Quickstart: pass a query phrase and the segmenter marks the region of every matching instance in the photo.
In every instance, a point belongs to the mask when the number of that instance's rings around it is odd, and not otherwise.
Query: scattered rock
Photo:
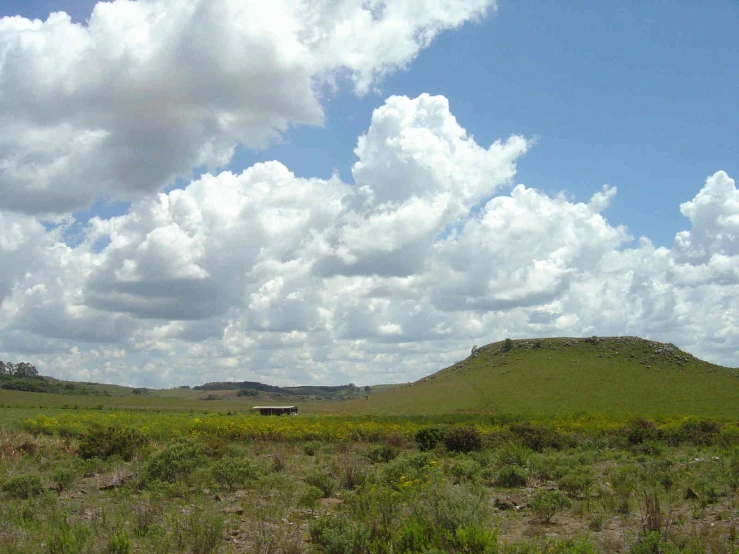
[[[214,499],[215,499],[216,502],[222,502],[223,500],[223,499],[220,495],[216,494]]]
[[[685,499],[689,500],[692,499],[698,499],[701,497],[700,496],[695,490],[690,487],[689,486],[686,490],[685,495]]]
[[[222,509],[221,510],[222,513],[240,515],[244,513],[244,509],[242,507],[236,506],[232,506],[230,507],[226,507]]]

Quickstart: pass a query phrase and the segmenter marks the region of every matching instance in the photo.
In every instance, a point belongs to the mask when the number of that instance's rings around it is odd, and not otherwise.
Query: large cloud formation
[[[65,12],[52,13],[46,21],[12,17],[0,18],[0,196],[3,209],[33,214],[68,212],[91,205],[98,196],[126,199],[157,191],[179,177],[189,177],[194,167],[216,168],[227,166],[237,144],[260,148],[275,140],[292,124],[322,124],[321,97],[346,80],[361,95],[387,74],[408,64],[438,33],[481,17],[494,6],[493,0],[392,0],[339,0],[330,2],[307,0],[118,0],[97,3],[86,25],[74,24]]]
[[[252,166],[242,173],[206,174],[183,189],[140,198],[123,216],[91,220],[74,246],[62,242],[64,224],[49,231],[31,216],[0,212],[0,357],[30,359],[46,372],[65,377],[105,380],[152,386],[202,382],[214,379],[257,379],[278,383],[360,383],[415,379],[467,354],[471,346],[511,336],[635,334],[671,342],[712,360],[733,365],[739,346],[739,195],[734,181],[721,170],[708,178],[694,199],[679,206],[689,228],[677,234],[671,248],[655,247],[647,238],[633,239],[625,227],[611,224],[603,214],[617,190],[604,185],[586,203],[515,184],[516,165],[531,143],[518,135],[485,147],[476,143],[455,120],[445,98],[423,95],[416,98],[390,97],[374,113],[367,132],[358,141],[351,185],[337,179],[300,179],[277,161]]]

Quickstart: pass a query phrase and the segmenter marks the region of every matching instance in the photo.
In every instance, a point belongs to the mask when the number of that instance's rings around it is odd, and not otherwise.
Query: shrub
[[[344,518],[324,517],[313,521],[310,525],[309,531],[312,543],[320,549],[324,554],[358,554],[366,552],[369,545],[369,532],[365,526]]]
[[[434,487],[426,494],[418,509],[433,528],[453,533],[461,526],[470,525],[485,525],[490,509],[490,505],[484,491],[478,487],[466,486],[447,486]]]
[[[648,441],[654,441],[658,439],[659,433],[657,428],[654,422],[643,418],[634,418],[626,429],[626,434],[628,442],[633,445],[641,444]]]
[[[237,397],[254,397],[259,395],[259,392],[253,389],[239,389],[236,394]]]
[[[130,554],[131,550],[131,543],[125,531],[121,529],[110,537],[106,549],[107,554]]]
[[[420,451],[429,451],[434,449],[444,441],[444,429],[440,427],[428,427],[417,430],[414,439]]]
[[[590,488],[595,482],[593,475],[587,472],[579,472],[575,471],[562,476],[557,482],[559,488],[569,495],[574,496],[580,494],[587,494]]]
[[[529,505],[536,517],[541,521],[546,523],[550,521],[555,514],[571,506],[572,502],[567,496],[560,491],[538,490],[529,501]]]
[[[497,453],[498,462],[501,466],[510,465],[516,465],[524,468],[529,462],[532,452],[530,448],[518,442],[508,442]]]
[[[527,422],[515,423],[510,425],[509,430],[522,444],[535,451],[540,452],[546,448],[550,448],[559,449],[565,446],[566,441],[557,431],[543,425],[535,424]]]
[[[194,554],[209,554],[217,552],[223,537],[223,518],[219,513],[202,510],[196,510],[190,515],[188,534],[191,541],[190,553]]]
[[[315,456],[315,455],[321,447],[321,443],[317,441],[310,441],[303,444],[303,450],[306,455],[311,456]]]
[[[500,350],[502,352],[508,352],[512,350],[514,345],[513,346],[513,342],[510,338],[506,338]]]
[[[499,471],[496,480],[496,485],[509,488],[523,487],[527,484],[529,476],[528,470],[519,466],[513,465],[510,466],[506,466]]]
[[[203,453],[203,446],[192,441],[182,440],[169,444],[162,450],[151,455],[145,463],[142,474],[142,481],[145,483],[156,480],[164,482],[173,483],[188,477],[198,468],[208,463],[208,459]]]
[[[450,474],[452,481],[456,484],[467,482],[475,482],[477,480],[482,468],[481,464],[475,460],[464,457],[464,458],[456,460],[450,469]]]
[[[306,508],[314,509],[321,498],[323,498],[323,494],[322,490],[317,487],[313,486],[307,486],[301,495],[298,501],[298,506]]]
[[[43,492],[43,485],[39,476],[35,474],[26,474],[10,478],[2,484],[2,490],[12,497],[24,499],[39,495]]]
[[[116,427],[95,427],[90,428],[80,439],[78,450],[78,455],[83,459],[97,458],[104,459],[116,455],[127,461],[131,459],[135,454],[146,442],[145,437],[135,429]]]
[[[499,551],[498,544],[498,534],[491,529],[478,525],[462,525],[456,529],[454,536],[456,545],[460,548],[462,552],[473,554],[495,554]]]
[[[720,432],[720,426],[717,422],[700,420],[689,420],[682,423],[680,427],[681,438],[685,441],[697,446],[708,446],[714,444]]]
[[[319,489],[323,493],[324,497],[330,497],[335,490],[336,484],[327,474],[319,470],[314,470],[306,476],[305,481],[306,483]]]
[[[221,487],[225,486],[231,491],[237,488],[257,479],[258,473],[255,467],[248,459],[241,458],[225,457],[213,463],[210,469],[212,475],[215,480]]]
[[[667,554],[679,554],[679,549],[673,545],[663,541],[660,532],[654,531],[649,533],[634,544],[630,549],[631,554],[650,554],[654,553]]]
[[[398,454],[398,448],[386,444],[372,445],[366,453],[365,456],[368,461],[372,463],[386,463],[396,458]]]
[[[466,453],[481,450],[483,445],[482,436],[480,432],[477,428],[470,426],[455,426],[449,428],[444,435],[444,443],[447,449],[452,452],[457,452]]]

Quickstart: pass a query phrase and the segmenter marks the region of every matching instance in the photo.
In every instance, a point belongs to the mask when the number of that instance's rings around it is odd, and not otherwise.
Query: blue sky
[[[372,360],[409,358],[386,377],[411,378],[489,338],[556,334],[638,334],[672,342],[730,366],[739,345],[737,283],[729,274],[739,259],[733,179],[739,174],[739,3],[733,0],[585,2],[501,1],[481,19],[475,15],[492,0],[446,1],[431,42],[406,53],[392,26],[377,46],[370,28],[357,30],[355,40],[315,54],[313,80],[329,74],[338,78],[338,89],[317,95],[301,86],[301,65],[259,69],[258,56],[227,59],[228,44],[202,55],[214,66],[234,67],[203,88],[197,48],[182,54],[182,67],[169,68],[115,57],[116,48],[145,25],[124,27],[123,3],[111,8],[94,45],[85,47],[67,23],[58,23],[70,45],[45,54],[23,49],[28,87],[0,65],[8,99],[0,108],[0,125],[23,138],[0,145],[0,161],[47,155],[49,163],[42,173],[23,165],[15,177],[0,177],[0,210],[16,228],[28,228],[28,244],[49,244],[46,253],[12,248],[19,271],[0,278],[0,298],[10,317],[0,320],[0,353],[94,351],[101,361],[100,343],[116,345],[140,366],[134,374],[119,368],[116,379],[155,385],[156,352],[188,357],[196,351],[227,370],[251,364],[251,374],[235,371],[234,378],[259,377],[258,370],[289,382],[361,380]],[[277,160],[300,178],[321,180],[319,188],[296,209],[288,200],[274,208],[275,219],[300,208],[322,224],[302,230],[301,255],[281,251],[288,239],[270,238],[271,223],[249,231],[262,252],[277,252],[270,268],[294,257],[313,269],[301,279],[283,272],[254,276],[261,265],[245,258],[211,261],[230,238],[216,226],[205,231],[187,227],[208,214],[157,213],[152,192],[182,189],[192,205],[210,205],[234,187],[225,178],[189,185],[204,172],[195,152],[208,145],[211,164],[231,145],[235,154],[219,166],[241,176],[237,198],[252,204],[249,173],[256,163]],[[200,306],[190,313],[153,292],[184,278],[202,280],[203,291],[225,290],[247,308]],[[95,3],[89,0],[4,0],[0,15],[45,19],[51,11],[66,11],[84,30]],[[34,318],[29,291],[52,290],[52,278],[77,291],[57,309],[81,329],[72,336]],[[270,358],[276,335],[289,342],[298,332],[307,333],[311,362],[296,374],[280,374],[281,357]],[[62,279],[63,264],[23,275],[22,264],[48,258],[60,239],[87,269]],[[177,30],[182,44],[198,44],[195,32],[218,41],[232,30],[215,9],[210,20]],[[356,296],[330,308],[324,299],[354,291],[339,276],[387,300],[371,329],[365,328],[362,315],[381,308]],[[65,150],[65,143],[103,128],[116,146],[87,156]],[[295,322],[281,311],[290,298],[308,298],[314,289],[314,315]],[[65,356],[68,375],[105,375],[102,363]],[[520,258],[488,233],[510,217],[508,231],[526,255]],[[373,198],[360,209],[362,194],[330,183],[333,174],[355,189],[352,169],[359,159],[361,183]],[[278,166],[269,166],[267,202],[277,202],[286,179]],[[486,268],[459,257],[464,243],[493,257]],[[350,366],[345,358],[351,340],[367,341],[361,364]],[[287,123],[280,142],[258,149],[261,134]],[[248,6],[243,24],[260,10],[258,2],[219,0],[211,6]],[[89,74],[70,63],[73,52],[83,60],[109,60]],[[151,251],[152,236],[173,244],[170,260]],[[450,132],[452,118],[475,139],[472,147]],[[479,150],[513,136],[498,159]],[[448,192],[462,205],[449,203],[437,222],[431,215]],[[229,97],[239,86],[253,100],[234,108]],[[290,51],[288,32],[262,52]],[[291,3],[276,2],[273,17],[293,18]],[[37,137],[66,133],[71,125],[70,140],[42,144]],[[172,98],[171,114],[150,111],[160,98]],[[626,236],[621,226],[635,239],[644,236],[666,250],[656,252]],[[343,197],[341,210],[319,216],[335,195]],[[423,14],[413,10],[408,29],[424,29]],[[242,333],[243,352],[226,343],[229,333]],[[712,310],[701,323],[687,316],[709,304]],[[442,142],[400,144],[432,133]],[[0,34],[11,44],[22,32],[11,26]],[[138,71],[148,76],[150,88],[127,78]],[[62,218],[65,231],[58,236],[47,220]],[[162,300],[162,312],[141,307],[153,298]],[[594,213],[585,215],[581,208],[599,193]],[[584,294],[602,295],[602,307],[590,306]],[[446,126],[417,122],[431,112]],[[289,183],[299,198],[306,188],[298,178]],[[411,359],[408,349],[431,350],[427,357]],[[366,134],[369,147],[355,154],[358,137]],[[267,113],[266,121],[244,131],[244,124]],[[518,223],[530,231],[530,241],[513,232]],[[243,124],[208,130],[231,117]],[[391,272],[417,284],[389,282]],[[368,91],[362,90],[362,70],[369,68]],[[312,125],[317,109],[323,111],[324,125]],[[34,130],[27,137],[15,127],[26,123]],[[37,222],[45,223],[44,236],[32,234]],[[120,219],[89,226],[92,217]],[[433,290],[428,298],[406,287]],[[73,159],[63,175],[52,170]],[[387,233],[372,226],[384,217]],[[404,220],[409,212],[419,216],[413,225]],[[230,226],[247,225],[243,213]],[[369,232],[380,246],[364,244]],[[201,256],[185,264],[187,251]],[[424,313],[426,324],[407,315]],[[496,175],[484,186],[485,171]],[[428,234],[419,240],[414,226]],[[409,101],[388,101],[395,94]]]

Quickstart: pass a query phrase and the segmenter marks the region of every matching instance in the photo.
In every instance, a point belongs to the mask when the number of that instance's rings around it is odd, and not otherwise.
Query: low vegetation
[[[530,421],[502,420],[487,416],[365,418],[346,416],[262,417],[248,414],[152,413],[112,410],[67,410],[19,420],[15,409],[3,408],[5,426],[0,429],[0,552],[228,553],[237,552],[390,554],[568,552],[735,552],[739,545],[739,424],[729,420],[678,418],[662,420],[592,417]]]

